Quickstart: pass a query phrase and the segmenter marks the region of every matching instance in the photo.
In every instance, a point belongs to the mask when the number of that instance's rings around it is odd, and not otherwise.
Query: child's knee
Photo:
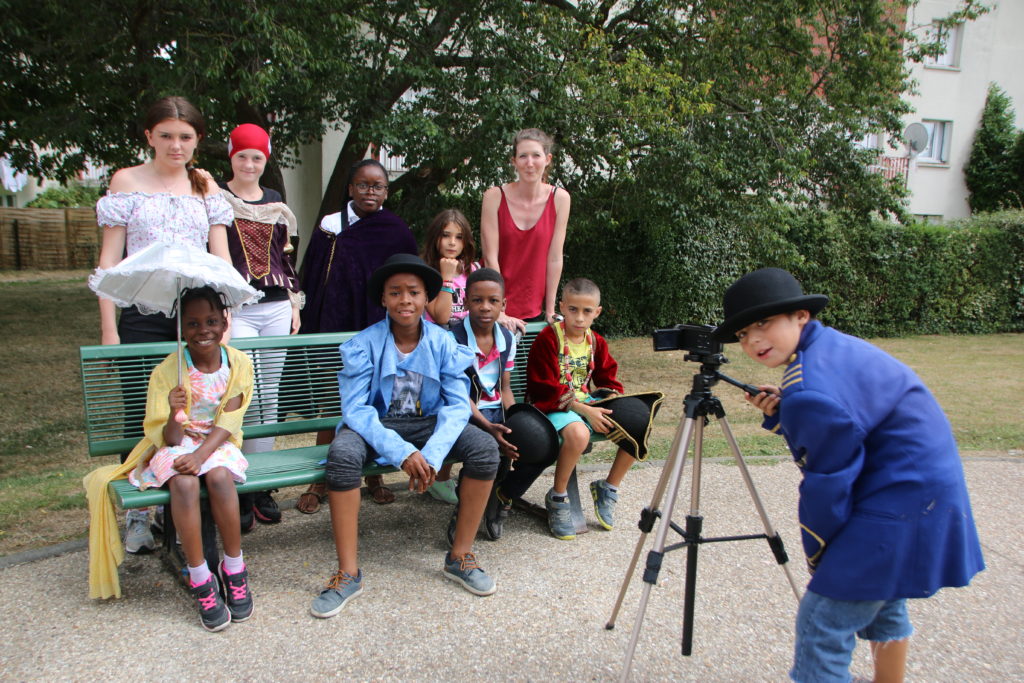
[[[589,442],[591,431],[583,422],[573,422],[562,429],[561,433],[564,447],[576,453],[581,453],[586,447]]]
[[[215,467],[206,473],[206,482],[208,490],[215,490],[220,491],[229,489],[233,492],[235,488],[234,480],[230,471],[224,467]]]
[[[193,475],[177,474],[169,479],[169,489],[172,496],[192,498],[198,497],[199,491],[199,478]]]

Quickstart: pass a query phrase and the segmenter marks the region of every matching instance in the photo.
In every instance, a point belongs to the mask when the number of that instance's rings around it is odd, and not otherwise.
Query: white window
[[[933,27],[929,32],[929,41],[937,36],[943,46],[943,51],[939,55],[926,57],[925,62],[926,66],[945,68],[958,68],[960,64],[960,51],[961,37],[963,30],[963,23],[952,27],[943,28]]]
[[[875,132],[871,132],[866,134],[862,137],[854,142],[855,146],[862,149],[869,149],[876,150],[881,149],[881,139],[879,133]]]
[[[952,122],[948,121],[930,120],[924,119],[922,123],[928,132],[928,144],[920,153],[917,158],[918,163],[928,163],[943,164],[948,163],[952,126]]]

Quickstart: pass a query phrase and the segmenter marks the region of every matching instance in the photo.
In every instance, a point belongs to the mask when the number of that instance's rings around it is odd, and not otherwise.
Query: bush
[[[578,212],[575,205],[566,246],[565,279],[578,276],[592,277],[602,287],[604,311],[598,328],[605,334],[646,335],[655,327],[684,322],[713,323],[721,321],[721,297],[726,287],[742,273],[771,265],[788,269],[800,279],[807,291],[829,294],[831,301],[820,317],[827,323],[859,336],[897,336],[911,334],[1024,332],[1024,212],[1015,211],[987,214],[948,225],[899,224],[819,210],[788,207],[761,207],[745,217],[688,215],[682,208],[673,220],[617,220],[612,214]]]
[[[65,186],[50,187],[42,192],[34,199],[25,205],[29,208],[65,208],[94,207],[100,196],[101,192],[98,187],[89,187],[76,184]]]
[[[989,87],[979,126],[976,132],[969,159],[964,168],[964,178],[969,191],[969,202],[972,212],[994,211],[1014,207],[1020,207],[1020,197],[1016,195],[1017,185],[1011,155],[1017,134],[1014,124],[1014,114],[1011,99],[993,82]]]

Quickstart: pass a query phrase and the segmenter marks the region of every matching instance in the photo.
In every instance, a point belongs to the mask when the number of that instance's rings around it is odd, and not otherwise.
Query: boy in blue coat
[[[367,328],[340,347],[344,365],[338,377],[343,404],[344,426],[339,429],[329,449],[325,475],[329,496],[331,519],[339,569],[310,606],[313,616],[331,618],[362,591],[363,576],[357,558],[361,470],[369,460],[401,468],[410,477],[409,489],[425,493],[449,453],[463,463],[460,502],[451,550],[446,554],[441,573],[476,595],[486,596],[495,592],[495,582],[479,566],[471,549],[499,463],[498,444],[486,432],[468,423],[471,413],[468,376],[464,373],[474,359],[468,348],[459,345],[445,330],[422,319],[426,302],[435,297],[443,285],[440,273],[415,256],[396,253],[371,275],[367,291],[386,308],[387,318]]]
[[[764,427],[784,437],[804,477],[800,485],[799,516],[803,544],[812,577],[797,614],[794,664],[789,676],[796,681],[849,682],[849,667],[856,636],[871,642],[875,663],[875,681],[902,681],[911,627],[905,599],[929,597],[940,588],[964,586],[984,566],[958,452],[948,420],[930,392],[910,368],[869,343],[820,324],[813,316],[829,301],[824,295],[804,295],[798,281],[784,269],[766,268],[745,275],[730,286],[724,297],[725,320],[714,333],[719,342],[739,342],[747,356],[768,367],[786,367],[779,387],[767,386],[747,400],[765,413]]]

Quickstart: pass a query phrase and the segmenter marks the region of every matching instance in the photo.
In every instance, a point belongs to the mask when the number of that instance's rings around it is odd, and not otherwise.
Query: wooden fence
[[[92,268],[97,264],[101,242],[101,232],[97,225],[95,210],[91,208],[56,209],[22,208],[0,208],[0,269],[32,269],[51,270]]]

